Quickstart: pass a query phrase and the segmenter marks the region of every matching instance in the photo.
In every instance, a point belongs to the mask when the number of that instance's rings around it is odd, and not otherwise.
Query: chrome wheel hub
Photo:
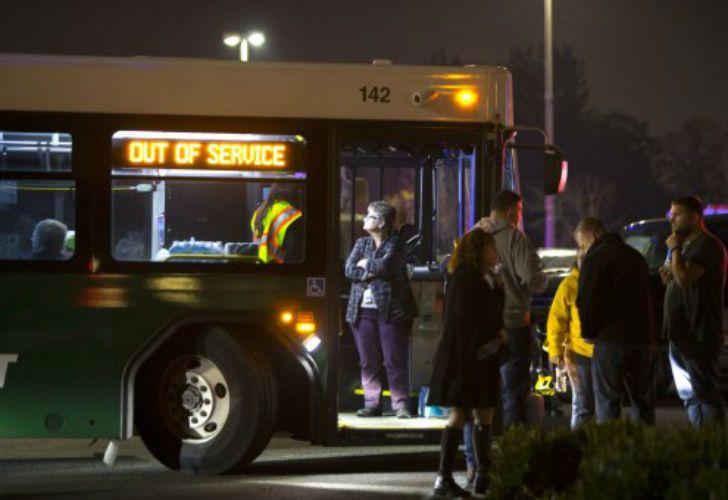
[[[173,362],[165,373],[163,388],[163,415],[168,424],[179,431],[185,441],[198,443],[214,438],[224,426],[229,416],[230,406],[228,384],[222,372],[214,362],[202,356],[186,356]]]

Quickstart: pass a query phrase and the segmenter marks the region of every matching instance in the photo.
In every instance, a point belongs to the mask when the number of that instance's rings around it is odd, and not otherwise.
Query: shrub
[[[622,421],[616,421],[601,425],[590,424],[574,432],[566,430],[545,431],[539,428],[515,427],[504,436],[494,454],[493,478],[490,497],[500,499],[616,499],[728,499],[728,434],[723,427],[655,429]]]
[[[490,495],[495,498],[521,499],[548,498],[569,488],[576,480],[584,446],[580,441],[583,437],[568,430],[558,430],[546,432],[538,428],[518,426],[511,429],[502,439],[494,454],[494,463]]]

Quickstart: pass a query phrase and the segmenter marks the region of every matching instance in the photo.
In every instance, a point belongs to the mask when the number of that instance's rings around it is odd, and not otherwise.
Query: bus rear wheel
[[[275,380],[269,365],[255,348],[236,338],[223,328],[213,326],[198,333],[181,335],[151,357],[140,370],[137,378],[135,404],[137,430],[149,451],[164,465],[174,470],[187,470],[205,474],[218,474],[240,470],[252,461],[267,445],[277,419]]]

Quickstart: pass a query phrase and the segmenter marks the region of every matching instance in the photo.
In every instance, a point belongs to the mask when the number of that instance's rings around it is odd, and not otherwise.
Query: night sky
[[[84,54],[124,56],[145,55],[235,59],[236,52],[221,43],[222,32],[262,29],[269,39],[265,46],[251,55],[253,59],[272,61],[364,62],[385,57],[402,64],[424,64],[444,53],[448,60],[457,57],[465,63],[504,63],[510,50],[543,43],[543,2],[539,0],[358,1],[307,1],[177,0],[173,1],[31,0],[1,0],[0,52]],[[689,117],[702,116],[723,120],[728,114],[728,2],[713,0],[690,2],[674,0],[554,0],[554,44],[573,46],[576,56],[586,61],[590,102],[599,112],[620,111],[649,122],[651,133],[674,131]]]

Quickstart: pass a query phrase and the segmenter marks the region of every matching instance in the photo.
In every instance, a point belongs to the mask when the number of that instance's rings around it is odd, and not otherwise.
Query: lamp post
[[[553,144],[555,143],[553,124],[553,58],[552,35],[552,0],[544,0],[544,81],[545,85],[544,102],[544,117],[545,121],[544,128],[548,136],[548,140]],[[547,249],[554,246],[555,239],[554,230],[554,216],[555,208],[553,195],[546,195],[544,203],[545,214],[544,245]]]
[[[262,46],[265,42],[265,37],[263,33],[255,31],[244,35],[237,33],[226,33],[223,37],[224,44],[230,47],[234,47],[239,46],[239,57],[241,62],[249,62],[249,45],[256,47]]]

